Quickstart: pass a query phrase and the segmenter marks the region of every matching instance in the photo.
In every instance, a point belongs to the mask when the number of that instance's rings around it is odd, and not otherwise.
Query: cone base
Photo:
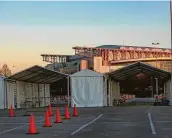
[[[56,123],[63,123],[61,121],[59,122],[53,122]]]
[[[7,116],[10,117],[17,117],[15,115],[13,116]]]
[[[38,132],[34,133],[25,133],[28,135],[35,135],[40,133]]]
[[[64,118],[64,120],[68,120],[72,118],[70,118]]]
[[[78,117],[80,115],[73,115],[73,117]]]
[[[32,115],[23,114],[25,115],[21,115],[24,116],[30,116]]]
[[[52,127],[52,125],[48,126],[41,126],[44,127]]]
[[[62,116],[66,116],[64,115],[66,114],[62,115]],[[70,113],[69,115],[71,115]]]

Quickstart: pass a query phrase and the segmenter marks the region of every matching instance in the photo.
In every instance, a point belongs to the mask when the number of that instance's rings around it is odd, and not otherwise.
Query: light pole
[[[12,75],[15,74],[15,66],[13,64],[12,69]]]
[[[172,58],[172,4],[171,0],[170,1],[170,27],[171,31],[170,32],[171,38],[170,42],[171,40],[171,53],[170,57]],[[171,64],[171,71],[170,69],[171,73],[171,79],[172,77],[172,61]]]
[[[171,41],[170,39],[171,43],[171,53],[172,51],[172,5],[171,0],[170,1],[170,24],[171,32],[170,30],[171,36]]]
[[[171,41],[170,39],[171,43],[171,52],[170,56],[172,59],[172,5],[171,0],[170,1],[170,27],[171,31],[170,29]],[[172,66],[171,67],[171,80],[172,78]],[[172,64],[172,62],[170,63]],[[170,100],[171,102],[171,99]]]
[[[157,46],[159,46],[159,43],[152,43],[152,45]],[[157,67],[157,52],[156,54],[156,69]]]

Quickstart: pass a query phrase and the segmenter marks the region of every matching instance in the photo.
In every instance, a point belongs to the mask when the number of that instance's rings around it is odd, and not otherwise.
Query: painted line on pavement
[[[100,115],[90,122],[82,126],[78,129],[70,134],[71,135],[73,135],[77,133],[84,128],[93,123],[97,120],[103,115],[101,113]]]
[[[157,134],[156,133],[156,131],[152,121],[151,114],[152,113],[148,113],[148,116],[151,129],[153,135]]]
[[[24,123],[20,122],[22,123],[18,122],[10,123],[6,122],[8,123],[4,122],[0,122],[0,125],[28,125],[29,123],[24,122],[26,123],[22,122]],[[37,124],[43,124],[43,121],[42,123],[38,122],[34,122]]]
[[[0,132],[0,136],[1,135],[8,132],[13,131],[17,129],[22,128],[29,125],[29,123],[26,124],[21,126],[15,127],[11,129],[10,129]],[[40,122],[44,120],[45,119],[42,119],[37,122]]]

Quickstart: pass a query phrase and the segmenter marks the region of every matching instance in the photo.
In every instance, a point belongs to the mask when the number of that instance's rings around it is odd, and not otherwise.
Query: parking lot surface
[[[61,118],[63,123],[59,124],[54,124],[55,116],[51,117],[52,127],[48,128],[43,127],[45,113],[45,109],[38,109],[30,110],[30,112],[34,112],[37,130],[40,133],[36,135],[27,135],[29,127],[28,124],[29,120],[29,116],[21,116],[24,114],[24,110],[19,110],[15,111],[16,113],[16,117],[8,117],[8,111],[0,110],[0,138],[21,138],[25,137],[25,138],[29,137],[42,138],[54,138],[52,137],[61,138],[88,138],[86,137],[95,138],[145,138],[171,138],[172,132],[172,107],[164,107],[143,106],[139,107],[121,107],[107,108],[109,107],[101,108],[78,108],[79,117],[73,117],[69,120],[63,120],[64,109],[60,107]],[[70,109],[70,113],[72,113],[72,109]],[[55,108],[53,112],[55,113]]]

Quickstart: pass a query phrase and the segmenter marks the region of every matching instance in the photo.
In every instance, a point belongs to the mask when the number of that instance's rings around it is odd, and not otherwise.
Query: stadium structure
[[[139,61],[144,63],[149,64],[157,68],[170,72],[172,71],[171,56],[171,50],[169,49],[151,47],[147,47],[143,46],[144,47],[133,46],[111,45],[101,45],[103,46],[93,47],[72,47],[75,51],[75,55],[56,55],[42,54],[43,61],[51,63],[46,66],[46,68],[47,68],[65,73],[67,73],[71,74],[85,68],[91,69],[101,73],[105,73],[114,70],[118,69],[125,66]]]

